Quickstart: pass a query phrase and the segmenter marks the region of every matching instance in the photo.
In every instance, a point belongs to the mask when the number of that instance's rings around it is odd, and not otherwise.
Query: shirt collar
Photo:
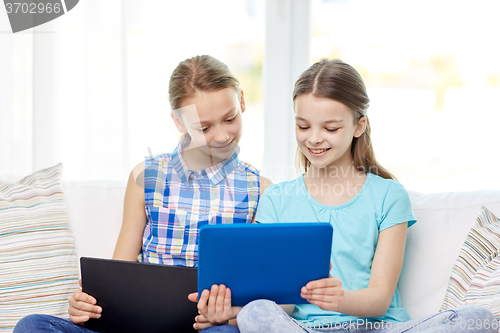
[[[229,158],[224,160],[215,166],[203,169],[206,173],[212,185],[216,185],[222,181],[232,172],[239,166],[240,162],[239,163],[238,153],[235,151]]]
[[[212,185],[217,185],[222,181],[232,172],[238,167],[240,163],[237,151],[236,151],[227,159],[226,159],[214,166],[199,170],[198,174],[206,175]],[[181,154],[182,150],[189,144],[189,140],[182,140],[177,146],[171,155],[174,168],[183,183],[187,182],[191,173],[196,173],[188,168]]]
[[[182,157],[181,150],[186,147],[186,140],[183,140],[179,142],[179,143],[172,153],[172,160],[173,166],[175,170],[180,178],[182,183],[188,182],[188,178],[191,172],[188,168],[185,162]]]

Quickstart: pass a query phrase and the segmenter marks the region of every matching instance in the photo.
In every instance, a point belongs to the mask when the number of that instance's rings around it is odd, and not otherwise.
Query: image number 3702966
[[[53,20],[63,15],[71,10],[78,4],[79,0],[4,0],[5,8],[7,12],[13,33],[32,28]]]

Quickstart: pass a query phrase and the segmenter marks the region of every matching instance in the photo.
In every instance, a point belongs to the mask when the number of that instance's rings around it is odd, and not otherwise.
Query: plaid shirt
[[[161,264],[193,267],[197,267],[198,255],[198,240],[199,228],[206,224],[217,224],[250,223],[255,215],[260,193],[260,184],[259,173],[253,166],[239,160],[236,152],[229,158],[214,166],[196,172],[188,169],[181,155],[182,141],[171,154],[164,154],[146,158],[144,178],[145,190],[145,205],[147,217],[147,221],[143,236],[143,247],[138,261]]]

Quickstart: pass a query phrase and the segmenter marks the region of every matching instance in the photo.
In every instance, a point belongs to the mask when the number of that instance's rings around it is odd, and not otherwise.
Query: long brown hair
[[[238,100],[240,100],[240,89],[238,81],[225,64],[213,57],[208,55],[201,55],[192,57],[180,62],[171,75],[169,83],[169,100],[172,112],[177,115],[178,109],[181,108],[183,100],[195,95],[197,91],[216,91],[227,88],[234,88],[238,95]],[[186,133],[181,139],[189,139],[189,134]]]
[[[315,96],[329,98],[340,102],[348,107],[352,111],[355,125],[362,117],[366,117],[366,128],[362,135],[358,138],[353,138],[351,150],[355,168],[360,171],[373,173],[383,178],[390,179],[397,179],[390,172],[379,164],[376,160],[371,140],[371,130],[369,121],[367,115],[367,111],[369,104],[369,99],[367,94],[365,85],[359,73],[351,66],[339,60],[332,60],[324,59],[310,66],[299,78],[295,84],[293,94],[293,102],[300,95],[312,93]],[[300,170],[306,171],[310,167],[310,163],[300,149],[297,149],[297,164]]]

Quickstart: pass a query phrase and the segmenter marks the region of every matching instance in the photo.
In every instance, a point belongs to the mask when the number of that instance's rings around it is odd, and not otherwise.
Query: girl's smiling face
[[[345,105],[335,100],[327,98],[314,96],[312,93],[297,96],[294,102],[294,106],[296,118],[296,136],[298,147],[310,162],[312,167],[320,168],[332,166],[343,167],[348,167],[352,165],[351,145],[354,137],[359,137],[364,131],[366,127],[366,118],[362,117],[357,123],[354,123],[352,111]]]
[[[238,93],[232,88],[227,88],[216,91],[197,91],[195,95],[184,100],[183,99],[182,108],[172,114],[175,123],[180,132],[184,133],[188,132],[192,140],[186,149],[196,148],[206,154],[216,158],[215,163],[230,157],[236,149],[241,138],[242,132],[242,126],[241,113],[245,111],[245,105],[243,93],[238,97]]]

